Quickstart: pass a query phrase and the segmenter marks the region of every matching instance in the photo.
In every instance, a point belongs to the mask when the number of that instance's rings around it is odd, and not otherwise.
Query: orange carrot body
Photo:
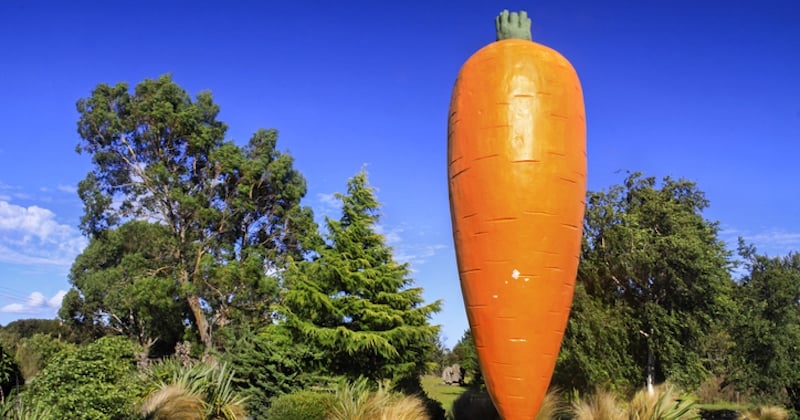
[[[498,411],[505,420],[534,420],[548,388],[569,314],[579,258],[587,174],[583,96],[577,75],[570,63],[556,51],[528,40],[506,39],[488,45],[470,57],[462,67],[454,88],[450,107],[448,141],[448,169],[452,224],[462,293],[487,387]]]

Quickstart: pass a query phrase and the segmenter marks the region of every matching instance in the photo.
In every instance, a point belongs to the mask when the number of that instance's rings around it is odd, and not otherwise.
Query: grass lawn
[[[434,399],[440,402],[445,410],[449,413],[451,412],[452,404],[467,388],[456,385],[446,385],[441,378],[430,375],[422,376],[421,382],[424,389],[430,398]]]

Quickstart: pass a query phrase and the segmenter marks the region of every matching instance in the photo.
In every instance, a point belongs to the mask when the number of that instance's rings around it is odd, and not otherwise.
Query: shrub
[[[139,383],[135,379],[135,355],[140,350],[138,346],[125,337],[114,336],[101,338],[95,342],[73,349],[65,349],[57,353],[20,395],[22,404],[26,406],[33,404],[48,408],[60,418],[73,420],[120,419],[130,418],[135,411],[134,402],[141,396],[142,390]]]
[[[274,399],[270,407],[267,411],[267,418],[275,420],[325,420],[330,406],[334,403],[334,397],[330,394],[311,391],[299,391],[294,393],[282,395]]]
[[[789,414],[787,410],[782,407],[772,406],[761,406],[756,409],[741,413],[738,420],[789,420]]]
[[[584,398],[574,398],[572,402],[573,418],[577,420],[626,420],[627,416],[618,399],[615,395],[607,391],[601,389],[597,389],[594,394]]]
[[[150,392],[139,408],[141,414],[148,419],[194,418],[189,414],[202,413],[201,418],[223,419],[228,420],[243,419],[248,415],[245,406],[246,399],[239,395],[231,385],[235,374],[224,364],[217,364],[210,362],[196,362],[184,365],[179,359],[168,358],[150,366],[144,373],[145,381],[149,386]]]
[[[700,417],[695,407],[695,401],[691,398],[687,396],[680,396],[679,391],[672,385],[667,383],[655,387],[652,396],[646,389],[642,389],[635,394],[630,404],[629,411],[629,420],[665,420],[696,419]]]
[[[416,420],[429,418],[425,405],[420,397],[412,396],[398,396],[385,405],[380,410],[380,420]]]
[[[329,412],[328,420],[374,420],[378,419],[409,420],[430,420],[424,401],[420,397],[390,391],[386,386],[380,384],[375,390],[370,384],[368,380],[363,377],[353,382],[342,382],[336,387],[333,404]]]

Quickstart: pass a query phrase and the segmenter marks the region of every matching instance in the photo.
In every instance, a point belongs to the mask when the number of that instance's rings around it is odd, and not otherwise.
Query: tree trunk
[[[647,374],[646,383],[648,395],[652,397],[655,394],[654,389],[654,373],[655,369],[654,362],[654,355],[652,347],[653,329],[652,327],[648,336],[647,337],[647,346],[648,350],[647,363]]]
[[[201,306],[199,298],[197,295],[193,294],[187,297],[189,306],[195,320],[201,340],[205,347],[205,352],[212,350],[212,343],[209,325]]]

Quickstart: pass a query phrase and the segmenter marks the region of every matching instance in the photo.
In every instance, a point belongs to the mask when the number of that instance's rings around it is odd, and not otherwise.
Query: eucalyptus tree
[[[152,268],[173,282],[188,309],[188,321],[207,349],[213,346],[212,331],[236,318],[257,322],[269,321],[279,282],[279,275],[289,256],[303,256],[307,232],[316,230],[310,210],[299,203],[306,192],[305,178],[293,167],[293,157],[277,150],[277,131],[259,129],[243,147],[225,138],[227,126],[217,118],[220,110],[209,92],[198,93],[194,99],[166,74],[154,80],[144,80],[131,91],[126,83],[99,84],[88,97],[78,101],[80,142],[77,151],[91,155],[92,169],[79,185],[79,195],[85,206],[80,228],[92,239],[104,238],[111,231],[133,220],[143,220],[165,226],[168,235],[161,266]],[[77,283],[75,294],[86,296]]]

